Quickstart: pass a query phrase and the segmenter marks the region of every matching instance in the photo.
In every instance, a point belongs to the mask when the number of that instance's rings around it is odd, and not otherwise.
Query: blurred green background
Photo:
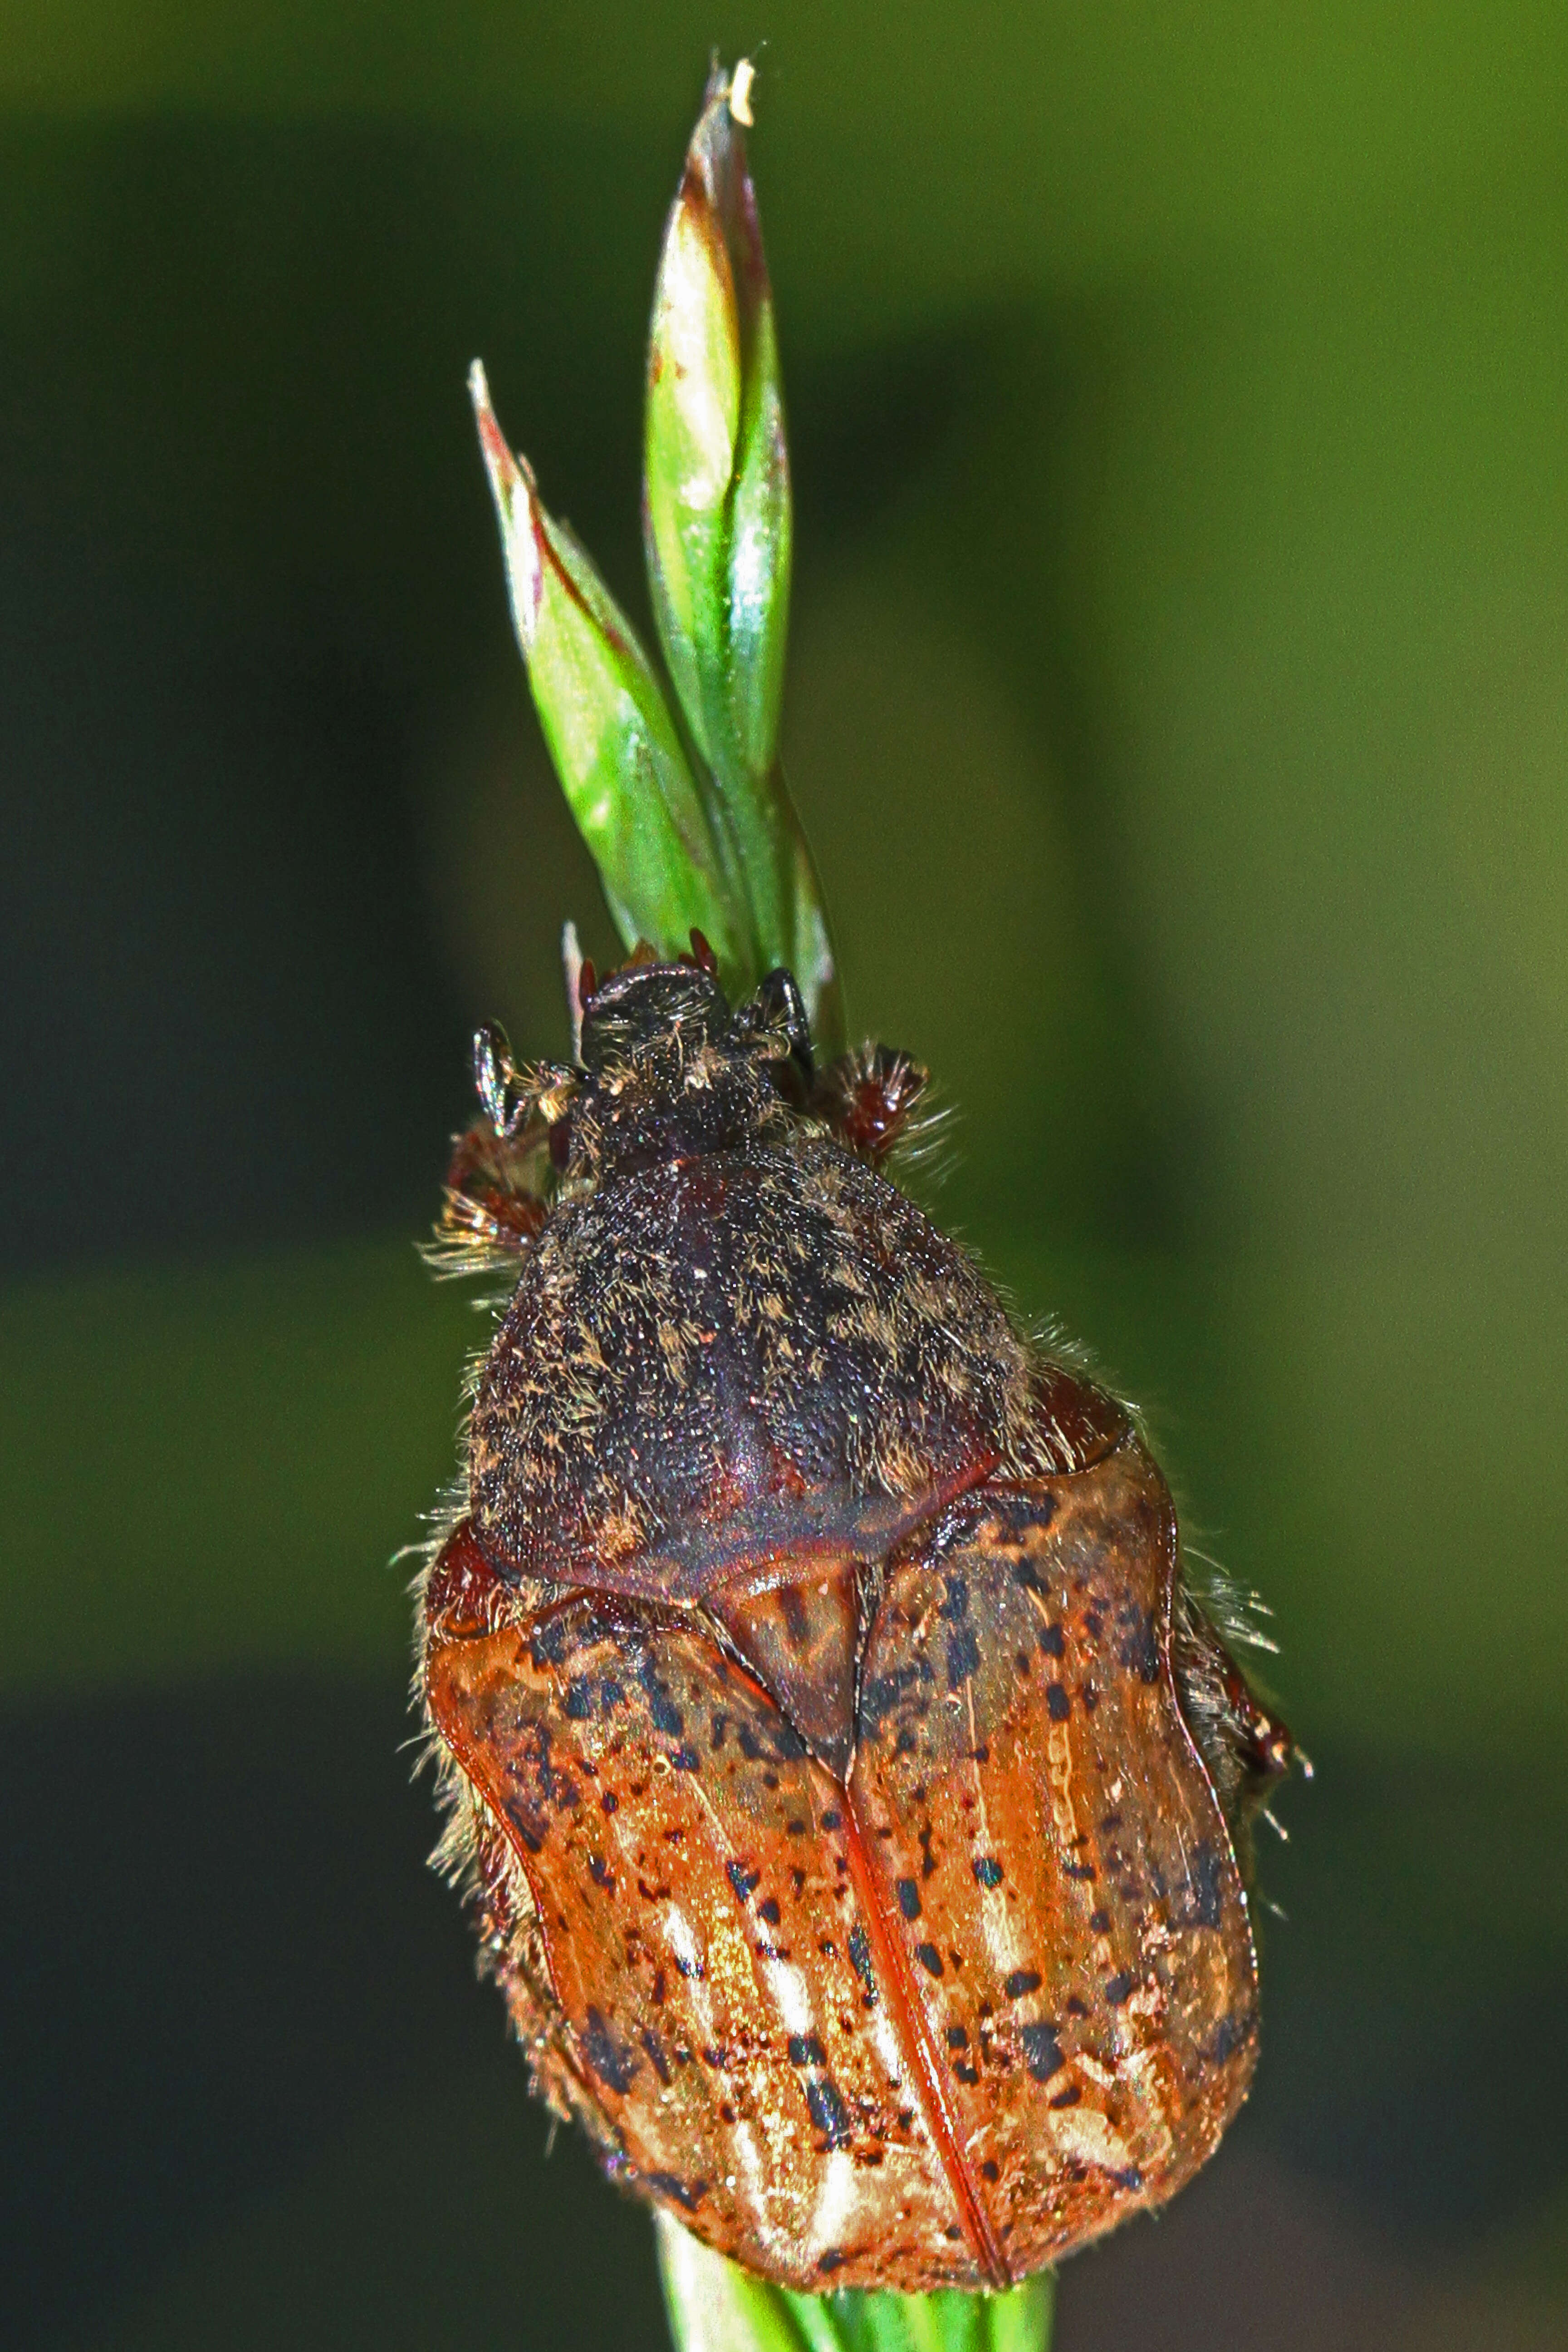
[[[32,0],[0,39],[0,1700],[5,1707],[0,2293],[15,2346],[658,2344],[647,2229],[530,2104],[453,1902],[425,1873],[429,1789],[408,1785],[405,1569],[386,1565],[451,1472],[459,1365],[485,1328],[416,1264],[481,1016],[538,1052],[564,1045],[554,941],[567,914],[604,952],[609,930],[527,706],[462,380],[482,352],[505,425],[637,613],[640,352],[658,241],[711,42],[761,55],[754,156],[782,320],[800,513],[787,757],[838,922],[854,1021],[929,1057],[962,1118],[942,1204],[1035,1317],[1057,1316],[1147,1406],[1192,1528],[1276,1610],[1279,1689],[1320,1770],[1263,1846],[1266,2051],[1252,2105],[1198,2187],[1064,2274],[1060,2352],[1561,2344],[1568,2321],[1568,1468],[1561,1434],[1568,1185],[1568,17],[1542,0],[1155,5],[529,6]]]

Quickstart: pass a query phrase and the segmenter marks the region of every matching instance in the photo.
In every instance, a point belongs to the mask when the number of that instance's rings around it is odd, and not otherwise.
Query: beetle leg
[[[907,1139],[910,1114],[929,1084],[929,1071],[905,1053],[879,1045],[868,1045],[837,1057],[816,1079],[809,1106],[841,1142],[874,1165],[880,1164],[900,1140]]]
[[[1292,1735],[1278,1715],[1258,1696],[1196,1597],[1184,1582],[1178,1587],[1173,1626],[1172,1661],[1184,1717],[1205,1762],[1245,1866],[1251,1862],[1247,1826],[1297,1757]]]
[[[499,1134],[489,1119],[482,1119],[456,1139],[443,1189],[442,1207],[426,1256],[440,1273],[458,1276],[509,1264],[529,1251],[547,1215],[551,1167],[549,1132],[542,1123],[534,1123],[510,1136]]]

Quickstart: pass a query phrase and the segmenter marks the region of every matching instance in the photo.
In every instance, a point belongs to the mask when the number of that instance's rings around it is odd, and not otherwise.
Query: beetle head
[[[631,963],[599,982],[584,1003],[580,1059],[585,1070],[594,1076],[633,1062],[640,1055],[663,1048],[683,1057],[721,1039],[730,1025],[730,1009],[715,979],[695,963]]]
[[[778,1125],[805,1104],[813,1076],[809,1024],[796,982],[786,971],[776,971],[733,1013],[705,959],[674,962],[634,961],[596,984],[584,1000],[580,1053],[583,1078],[571,1104],[566,1176],[593,1181],[613,1167],[621,1172],[664,1160],[735,1146]]]

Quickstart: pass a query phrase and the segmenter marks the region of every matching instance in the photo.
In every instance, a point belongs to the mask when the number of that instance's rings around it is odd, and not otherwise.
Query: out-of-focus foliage
[[[850,1021],[928,1056],[961,1115],[942,1205],[1034,1316],[1058,1316],[1146,1405],[1199,1541],[1274,1604],[1279,1687],[1321,1777],[1289,1803],[1290,1853],[1263,1852],[1267,2052],[1245,2140],[1356,2208],[1419,2273],[1440,2239],[1476,2335],[1527,2342],[1525,2305],[1562,2328],[1562,2056],[1540,2030],[1568,1960],[1556,1858],[1568,1804],[1568,1474],[1559,1436],[1568,1150],[1568,205],[1560,144],[1568,20],[1542,5],[906,9],[781,5],[767,22],[755,110],[799,505],[784,752],[837,922]],[[412,1259],[466,1096],[464,1033],[500,1013],[521,1051],[564,1047],[555,937],[569,914],[602,959],[613,943],[516,674],[462,379],[481,350],[506,422],[650,643],[634,519],[648,288],[710,39],[736,51],[760,26],[694,11],[126,6],[43,0],[0,44],[0,1086],[4,1093],[0,1666],[26,1752],[62,1743],[29,1823],[99,1722],[151,1721],[216,1672],[403,1675],[403,1572],[384,1566],[450,1468],[458,1363],[486,1327]],[[376,2244],[395,2188],[345,2126],[338,2200],[256,2173],[229,2255],[169,2234],[158,2258],[108,2253],[100,2311],[139,2284],[141,2341],[201,2340],[218,2277],[280,2282],[325,2210]],[[50,2312],[89,2292],[67,2248],[112,2238],[64,2189]],[[140,2105],[107,2179],[145,2179],[168,2079]],[[1121,2252],[1066,2274],[1060,2342],[1110,2288]],[[210,2176],[195,2125],[169,2178]],[[330,2324],[352,2341],[346,2257]]]

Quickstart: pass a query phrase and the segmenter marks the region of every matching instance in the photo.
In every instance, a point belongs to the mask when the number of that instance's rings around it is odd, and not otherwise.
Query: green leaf
[[[1050,2352],[1055,2276],[1045,2272],[1002,2294],[974,2294],[948,2291],[921,2295],[847,2290],[814,2297],[778,2288],[751,2275],[707,2248],[662,2211],[655,2221],[661,2273],[677,2352]]]
[[[781,962],[794,970],[823,1044],[837,1045],[839,1022],[831,941],[819,884],[779,765],[778,746],[793,547],[790,476],[773,305],[742,131],[752,70],[742,64],[732,79],[714,70],[665,232],[650,328],[645,438],[645,538],[653,604],[663,649],[691,737],[712,772],[714,824],[745,898],[761,971]]]
[[[744,898],[725,862],[708,801],[698,787],[655,674],[634,633],[572,534],[545,512],[529,467],[510,452],[494,416],[482,365],[474,362],[469,387],[501,532],[513,618],[540,719],[563,790],[598,868],[612,912],[627,947],[645,938],[663,956],[685,952],[693,926],[707,935],[731,992],[744,994],[760,976]]]

